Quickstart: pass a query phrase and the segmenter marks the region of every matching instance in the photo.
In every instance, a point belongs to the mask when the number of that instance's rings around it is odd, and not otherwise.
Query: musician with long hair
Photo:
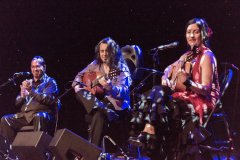
[[[31,70],[33,78],[24,80],[20,86],[20,93],[16,99],[16,105],[21,107],[21,111],[15,114],[10,114],[6,115],[1,118],[0,128],[0,132],[3,137],[7,139],[11,143],[14,139],[16,134],[23,126],[34,125],[34,131],[43,131],[53,136],[55,127],[55,116],[56,108],[54,103],[57,97],[58,92],[58,88],[55,79],[50,77],[46,73],[46,64],[44,59],[40,56],[35,56],[31,62]]]
[[[198,18],[194,18],[187,22],[185,30],[185,35],[189,50],[185,53],[175,62],[166,68],[162,77],[162,86],[170,89],[170,98],[167,103],[163,103],[162,101],[165,94],[161,88],[155,89],[154,93],[159,95],[154,99],[158,99],[162,105],[167,105],[166,112],[168,115],[169,130],[168,135],[164,136],[169,138],[166,142],[167,146],[171,146],[168,151],[169,155],[168,159],[174,158],[181,159],[196,159],[200,158],[198,144],[202,143],[206,138],[207,135],[203,133],[201,126],[204,123],[205,117],[214,106],[219,97],[220,91],[218,79],[217,64],[215,56],[209,47],[209,40],[212,34],[212,31],[204,19]],[[149,120],[135,142],[148,142],[156,133],[156,128]],[[154,106],[150,109],[153,110]]]
[[[108,37],[100,41],[95,47],[96,59],[92,62],[85,68],[77,74],[72,85],[74,87],[78,100],[82,103],[88,114],[89,120],[89,140],[94,144],[101,146],[101,142],[105,132],[107,130],[106,126],[110,124],[110,127],[116,123],[123,121],[127,117],[130,107],[129,88],[131,84],[131,79],[129,70],[124,60],[118,45],[114,40]]]

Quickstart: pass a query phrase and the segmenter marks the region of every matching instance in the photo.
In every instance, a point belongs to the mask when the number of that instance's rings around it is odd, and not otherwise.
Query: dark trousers
[[[127,120],[129,117],[129,113],[128,109],[121,111],[116,111],[112,105],[104,99],[100,100],[94,95],[90,92],[86,90],[80,90],[76,95],[77,100],[82,103],[88,114],[87,115],[87,122],[89,125],[89,138],[90,142],[100,147],[101,147],[102,137],[103,139],[104,134],[111,130],[112,126],[115,124],[120,124],[117,126],[122,126],[125,122],[129,122],[129,119]],[[122,133],[124,132],[128,132],[126,129],[125,131],[121,131]],[[115,119],[115,118],[117,114],[118,119]]]
[[[124,146],[125,143],[128,137],[129,128],[129,120],[130,114],[128,110],[118,111],[114,111],[119,115],[118,119],[117,119],[113,121],[109,121],[104,113],[100,110],[96,109],[93,113],[88,115],[88,117],[90,117],[88,122],[89,124],[89,138],[90,142],[100,147],[101,147],[104,134],[105,135],[106,134],[112,138],[119,146]]]
[[[0,134],[5,138],[11,143],[12,143],[16,135],[16,134],[23,126],[32,125],[34,126],[34,131],[44,131],[50,134],[52,132],[51,129],[52,123],[51,123],[53,119],[51,115],[49,113],[45,112],[38,112],[33,115],[33,118],[31,122],[29,122],[27,121],[25,116],[19,117],[18,118],[16,114],[10,114],[6,115],[1,118],[0,129]]]
[[[130,112],[128,110],[118,111],[114,111],[119,115],[118,119],[111,121],[108,120],[106,114],[101,111],[103,110],[99,109],[95,109],[91,114],[88,114],[89,132],[89,138],[90,142],[100,147],[101,147],[102,141],[104,135],[107,134],[118,144],[121,146],[127,140],[129,131],[129,125],[126,123],[129,123]]]
[[[171,126],[171,133],[176,133],[169,137],[174,143],[174,139],[175,140],[175,144],[173,143],[172,142],[172,146],[168,146],[172,148],[173,148],[174,153],[169,152],[169,157],[172,157],[167,159],[172,160],[172,159],[177,160],[207,160],[208,158],[203,156],[208,156],[201,150],[200,145],[205,143],[210,134],[206,129],[200,126],[199,117],[199,116],[196,112],[192,104],[186,101],[173,99],[172,103],[167,104],[172,112],[171,113],[171,118],[168,118],[172,121],[170,122]]]
[[[91,119],[89,126],[89,138],[90,142],[98,146],[101,146],[101,141],[104,133],[103,132],[105,127],[107,127],[103,125],[105,125],[107,120],[106,119],[105,115],[100,110],[96,110],[95,113],[92,114]]]

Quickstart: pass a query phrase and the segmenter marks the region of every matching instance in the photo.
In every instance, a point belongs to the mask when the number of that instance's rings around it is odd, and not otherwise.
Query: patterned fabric
[[[130,109],[130,105],[129,88],[131,84],[131,79],[129,71],[127,71],[126,66],[127,65],[121,64],[121,66],[117,69],[121,70],[121,74],[112,79],[112,81],[113,87],[111,92],[107,92],[107,96],[106,96],[110,102],[114,104],[119,99],[123,100],[123,103],[120,104],[116,103],[115,109],[118,110]],[[103,66],[99,65],[98,65],[96,61],[94,61],[88,65],[85,69],[78,73],[73,82],[72,86],[75,86],[77,82],[82,82],[83,74],[87,72],[97,72],[102,74],[103,75],[107,74],[104,71]]]
[[[32,83],[32,88],[28,96],[25,98],[20,97],[20,94],[16,99],[16,104],[17,106],[21,106],[21,112],[17,113],[17,117],[20,117],[25,116],[28,122],[30,122],[33,118],[33,114],[38,112],[41,111],[49,112],[54,112],[55,110],[55,103],[53,103],[55,100],[58,93],[58,88],[55,80],[47,75],[48,74],[44,74],[41,79],[35,82],[33,79],[31,79]]]
[[[33,79],[29,80],[32,84],[31,86],[31,90],[26,98],[24,98],[19,95],[16,99],[16,105],[21,106],[21,112],[14,114],[7,114],[1,118],[0,129],[0,134],[5,138],[11,142],[13,141],[16,134],[23,126],[34,125],[34,131],[44,131],[49,134],[53,135],[55,127],[55,118],[54,114],[56,110],[56,105],[55,100],[58,93],[58,88],[55,80],[45,74],[44,74],[40,80],[34,81]]]
[[[220,92],[218,78],[217,67],[215,57],[213,58],[215,62],[211,62],[214,63],[213,74],[213,80],[212,82],[210,95],[206,96],[203,96],[198,94],[191,91],[177,92],[173,93],[172,96],[174,99],[178,99],[183,100],[193,105],[196,113],[199,115],[200,119],[200,124],[203,124],[203,120],[204,114],[206,114],[214,107],[217,100],[219,96]],[[211,52],[208,48],[204,48],[202,52],[196,57],[196,60],[193,60],[193,64],[192,75],[191,77],[193,82],[195,82],[199,84],[201,84],[201,72],[200,63],[204,54],[206,54],[206,52]]]

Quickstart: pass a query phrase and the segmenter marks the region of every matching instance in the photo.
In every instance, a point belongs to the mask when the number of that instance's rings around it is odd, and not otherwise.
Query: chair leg
[[[221,160],[221,155],[219,154],[224,153],[225,153],[226,157],[226,160],[230,160],[231,158],[231,154],[234,148],[233,146],[233,142],[232,135],[231,133],[229,124],[226,117],[225,118],[225,114],[223,110],[222,110],[221,114],[218,115],[220,116],[216,116],[221,118],[221,122],[223,122],[224,129],[226,132],[226,138],[227,138],[226,142],[227,142],[226,144],[227,146],[222,145],[220,146],[219,147],[215,141],[216,140],[214,137],[213,142],[216,145],[214,146],[218,146],[217,148],[209,146],[210,150],[213,150],[214,151],[216,155],[218,160]]]
[[[233,141],[230,129],[229,124],[225,117],[223,117],[224,124],[226,128],[228,141],[229,141],[229,146],[227,154],[227,160],[230,160],[230,157],[233,150],[234,149],[233,145]]]

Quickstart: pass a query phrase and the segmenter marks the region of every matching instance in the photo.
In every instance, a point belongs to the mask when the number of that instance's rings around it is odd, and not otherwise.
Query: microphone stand
[[[167,45],[163,45],[156,48],[151,49],[150,52],[153,51],[152,57],[153,59],[153,69],[157,70],[155,69],[157,69],[157,65],[161,64],[160,63],[160,60],[158,52],[169,48],[173,48],[177,46],[178,44],[178,42],[174,42],[172,43]],[[153,87],[156,83],[156,75],[154,75],[153,78]]]
[[[106,136],[104,136],[102,140],[102,152],[100,154],[99,158],[101,158],[101,160],[110,160],[111,159],[111,155],[110,154],[106,152],[105,142]]]
[[[19,76],[13,75],[12,78],[8,78],[8,80],[0,85],[0,89],[4,87],[12,82],[13,82],[13,83],[16,87],[15,79]]]
[[[55,103],[67,94],[72,90],[73,90],[75,86],[79,85],[84,86],[85,86],[87,85],[81,82],[77,82],[74,86],[72,86],[68,89],[65,90],[64,93],[63,93],[56,98],[51,104],[51,105]],[[73,81],[68,81],[71,82]]]
[[[154,53],[152,59],[153,57],[153,69],[155,69],[156,70],[158,65],[160,64],[159,56],[158,52],[159,50],[158,49],[154,49]],[[153,75],[153,87],[156,83],[156,75]]]
[[[135,105],[136,107],[136,102],[137,96],[136,95],[139,91],[145,84],[146,82],[153,73],[154,75],[158,72],[152,72],[150,73],[142,80],[140,82],[136,87],[134,87],[130,93],[131,96],[132,94],[133,100],[133,104],[134,108],[133,106],[133,111],[137,109],[136,108]]]
[[[19,78],[19,75],[13,74],[12,78],[8,78],[8,80],[0,85],[0,89],[6,86],[12,82],[13,82],[14,86],[16,86],[15,80],[18,76]],[[2,95],[1,93],[0,96]]]
[[[141,89],[145,84],[146,80],[153,74],[158,73],[156,72],[152,72],[150,73],[142,80],[140,82],[136,87],[134,87],[130,93],[130,95],[135,95],[135,93]]]
[[[129,157],[127,155],[120,146],[118,146],[116,142],[111,138],[107,135],[106,134],[103,138],[102,143],[103,149],[101,155],[100,153],[100,158],[104,159],[105,160],[112,160],[113,158],[113,156],[109,153],[106,152],[105,143],[105,139],[108,139],[114,146],[118,148],[118,149],[124,157],[125,160],[129,160]]]
[[[235,130],[237,130],[237,126],[235,120],[237,117],[236,118],[236,113],[238,113],[238,103],[239,105],[238,100],[238,91],[240,80],[240,74],[239,70],[235,70],[237,71],[236,74],[237,74],[236,81],[236,85],[234,99],[234,106],[233,104],[234,108],[234,109],[232,113],[233,113],[232,123]]]

